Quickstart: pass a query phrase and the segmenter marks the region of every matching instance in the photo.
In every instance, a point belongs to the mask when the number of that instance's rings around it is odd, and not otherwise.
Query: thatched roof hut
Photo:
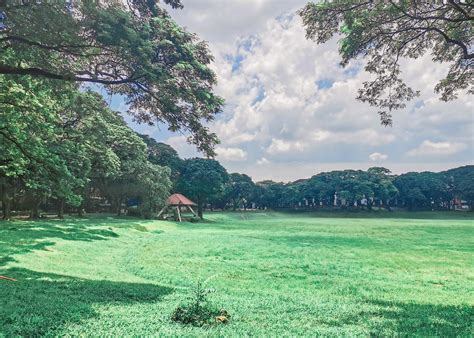
[[[168,197],[166,204],[166,205],[171,206],[194,206],[198,205],[183,195],[178,193],[176,193]]]
[[[173,209],[173,211],[176,211],[177,219],[180,223],[182,220],[181,212],[182,214],[182,208],[187,209],[195,216],[197,216],[193,209],[193,205],[194,206],[198,205],[183,195],[178,193],[176,193],[168,197],[165,207],[160,211],[157,217],[160,217],[166,210]]]

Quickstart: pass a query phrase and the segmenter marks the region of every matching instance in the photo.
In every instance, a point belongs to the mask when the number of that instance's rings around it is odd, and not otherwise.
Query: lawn
[[[0,281],[0,336],[25,335],[180,335],[271,335],[375,335],[472,336],[474,312],[474,217],[467,213],[377,214],[373,216],[342,214],[284,213],[248,213],[211,213],[203,223],[179,223],[108,217],[81,219],[0,222],[0,274],[15,278],[18,282]],[[197,280],[206,280],[208,287],[215,289],[210,301],[231,313],[231,322],[202,328],[178,324],[170,320],[173,310],[189,295]]]

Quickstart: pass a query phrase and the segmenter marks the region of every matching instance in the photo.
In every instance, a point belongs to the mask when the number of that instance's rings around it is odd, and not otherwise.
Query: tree
[[[153,164],[169,167],[171,170],[171,174],[170,178],[174,184],[178,179],[183,160],[179,156],[177,152],[174,148],[167,144],[159,142],[152,138],[147,135],[139,135],[147,146],[148,160]]]
[[[410,172],[396,177],[394,184],[400,193],[400,197],[405,204],[411,209],[416,208],[431,208],[438,205],[442,202],[449,200],[449,196],[448,187],[441,174],[430,172],[423,172],[419,173],[415,172]]]
[[[257,182],[256,185],[262,189],[262,195],[261,193],[259,204],[263,207],[278,208],[283,206],[279,204],[284,200],[282,198],[284,194],[285,187],[284,183],[271,181],[272,180],[264,180],[266,181]]]
[[[385,203],[389,209],[390,207],[390,201],[397,197],[399,193],[398,189],[393,183],[394,177],[390,176],[391,171],[385,168],[381,167],[372,167],[367,170],[368,178],[373,192],[372,195]],[[369,207],[371,206],[369,203]]]
[[[444,181],[445,181],[449,191],[451,200],[456,197],[456,194],[466,200],[469,204],[472,210],[474,210],[474,165],[467,165],[469,166],[458,167],[460,168],[451,169],[441,173]]]
[[[69,97],[75,90],[74,86],[69,85],[65,86],[59,91],[56,83],[51,80],[24,78],[14,80],[10,77],[0,76],[0,143],[2,151],[0,155],[0,178],[2,185],[2,201],[4,205],[4,218],[8,218],[10,205],[19,187],[33,192],[34,199],[51,193],[52,187],[50,183],[54,180],[63,180],[68,184],[75,182],[75,177],[72,172],[81,168],[83,162],[70,166],[66,160],[67,154],[74,156],[79,155],[78,151],[66,153],[67,145],[77,147],[79,143],[70,143],[64,132],[60,112],[67,109]],[[63,198],[72,198],[72,195],[65,196],[69,191],[63,190]]]
[[[231,173],[229,176],[229,182],[226,186],[226,199],[230,201],[232,205],[234,212],[241,204],[246,208],[248,202],[252,199],[255,187],[255,185],[251,178],[248,175],[236,173]]]
[[[187,140],[209,156],[214,154],[213,147],[217,142],[217,136],[202,124],[212,120],[223,104],[223,100],[211,91],[217,80],[214,72],[208,67],[213,58],[209,51],[207,44],[175,23],[164,9],[157,5],[156,1],[134,0],[109,2],[84,1],[63,3],[59,2],[30,2],[26,5],[11,5],[6,8],[0,33],[0,74],[27,76],[52,79],[69,82],[92,83],[102,86],[111,94],[118,94],[123,96],[129,108],[128,112],[138,121],[150,124],[164,122],[172,131],[183,130],[191,134]],[[165,0],[174,8],[182,7],[179,0]]]
[[[139,207],[141,214],[146,218],[150,218],[152,214],[156,214],[158,206],[163,206],[169,193],[171,187],[170,174],[170,170],[168,167],[164,167],[147,162],[140,168],[138,175],[138,186],[137,197],[140,199],[141,203]]]
[[[474,54],[472,49],[474,10],[472,3],[453,0],[442,2],[401,0],[403,1],[350,1],[324,1],[316,3],[308,3],[299,13],[302,18],[307,38],[323,44],[337,34],[341,35],[339,52],[342,58],[341,65],[346,66],[350,60],[363,57],[368,61],[364,70],[375,75],[375,79],[365,82],[359,91],[357,99],[379,108],[382,125],[392,125],[392,111],[405,107],[405,103],[420,93],[406,85],[402,79],[399,63],[400,58],[418,58],[427,53],[431,53],[435,62],[450,64],[449,73],[435,86],[435,91],[441,94],[441,99],[446,101],[455,99],[461,90],[466,90],[470,94],[474,93]]]
[[[328,179],[327,173],[323,173],[314,176],[309,179],[304,185],[303,191],[304,191],[305,198],[312,200],[313,199],[318,200],[324,204],[330,205],[334,195],[335,189],[332,184],[332,180]]]
[[[223,191],[225,185],[229,180],[227,171],[216,160],[199,158],[193,158],[184,160],[180,177],[177,184],[176,190],[188,196],[196,201],[198,205],[198,214],[201,219],[203,218],[203,205],[211,198],[217,195]]]
[[[115,154],[119,161],[119,167],[117,171],[113,173],[108,173],[102,177],[96,179],[97,184],[102,193],[106,195],[111,202],[117,213],[120,217],[122,209],[122,204],[126,202],[127,198],[138,196],[141,183],[139,177],[142,170],[147,164],[147,160],[146,145],[136,133],[128,127],[124,121],[117,115],[115,120],[110,127],[112,132],[109,141],[109,145]]]
[[[299,206],[299,202],[300,204],[303,200],[303,197],[301,191],[302,185],[297,183],[293,182],[284,185],[282,193],[278,202],[279,207],[293,208]]]

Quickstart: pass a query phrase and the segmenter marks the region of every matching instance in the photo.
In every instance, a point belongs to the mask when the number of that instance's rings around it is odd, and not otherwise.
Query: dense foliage
[[[382,207],[389,210],[394,207],[405,208],[409,210],[422,209],[453,209],[455,205],[460,206],[462,199],[466,206],[474,207],[474,166],[465,166],[438,173],[430,172],[411,172],[399,175],[392,175],[388,169],[377,167],[371,168],[366,171],[358,170],[349,170],[320,173],[306,180],[301,180],[285,184],[271,181],[257,182],[253,197],[247,196],[257,207],[280,208],[323,208],[328,207],[370,210],[374,207]]]
[[[199,217],[203,218],[203,208],[205,203],[210,201],[209,199],[219,194],[223,191],[225,185],[228,180],[228,175],[226,169],[220,165],[218,161],[210,159],[194,158],[185,160],[181,171],[179,180],[176,189],[194,199],[198,205],[198,213]]]
[[[52,79],[62,82],[92,83],[102,86],[111,94],[120,94],[128,105],[128,111],[138,121],[151,124],[160,122],[167,124],[172,131],[182,130],[190,134],[188,141],[207,154],[212,156],[217,137],[202,124],[213,119],[215,114],[220,111],[223,100],[213,94],[212,89],[216,82],[215,73],[208,67],[213,58],[209,51],[207,44],[175,23],[166,11],[154,1],[142,0],[127,1],[80,1],[76,2],[48,1],[29,1],[24,4],[10,5],[0,14],[0,74]],[[179,0],[165,0],[174,8],[182,7]]]
[[[141,213],[153,212],[158,204],[162,204],[170,188],[169,169],[149,162],[147,158],[147,147],[140,137],[126,125],[121,116],[107,108],[106,104],[98,94],[88,91],[80,91],[75,84],[66,84],[54,80],[25,77],[13,79],[7,76],[0,76],[0,146],[0,184],[3,218],[9,218],[12,205],[18,210],[30,210],[30,216],[34,218],[39,217],[39,206],[47,202],[57,207],[59,217],[63,217],[65,207],[73,208],[80,213],[89,200],[107,197],[119,214],[126,199],[135,198],[140,200]]]
[[[405,107],[405,103],[418,95],[418,91],[412,88],[402,80],[399,62],[402,58],[418,58],[430,52],[433,61],[450,65],[448,74],[436,84],[435,90],[445,101],[455,99],[460,91],[474,92],[474,54],[472,49],[473,35],[474,9],[472,2],[451,0],[445,1],[414,1],[410,0],[392,1],[371,1],[348,0],[344,1],[332,1],[310,2],[299,12],[303,20],[307,38],[323,44],[335,36],[340,36],[340,54],[342,58],[341,64],[345,67],[351,60],[361,57],[367,59],[365,70],[375,77],[364,83],[358,94],[358,99],[378,108],[382,123],[389,126],[392,122],[391,111]]]

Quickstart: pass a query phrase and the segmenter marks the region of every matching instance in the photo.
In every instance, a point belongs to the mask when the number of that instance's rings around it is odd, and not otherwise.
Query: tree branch
[[[139,79],[144,76],[132,76],[122,79],[112,80],[108,80],[96,78],[79,77],[74,75],[68,75],[53,73],[40,68],[30,67],[31,68],[12,67],[4,65],[0,65],[0,74],[22,75],[39,76],[48,78],[53,79],[70,81],[83,82],[87,82],[98,83],[108,85],[112,85],[130,83],[135,81]]]

